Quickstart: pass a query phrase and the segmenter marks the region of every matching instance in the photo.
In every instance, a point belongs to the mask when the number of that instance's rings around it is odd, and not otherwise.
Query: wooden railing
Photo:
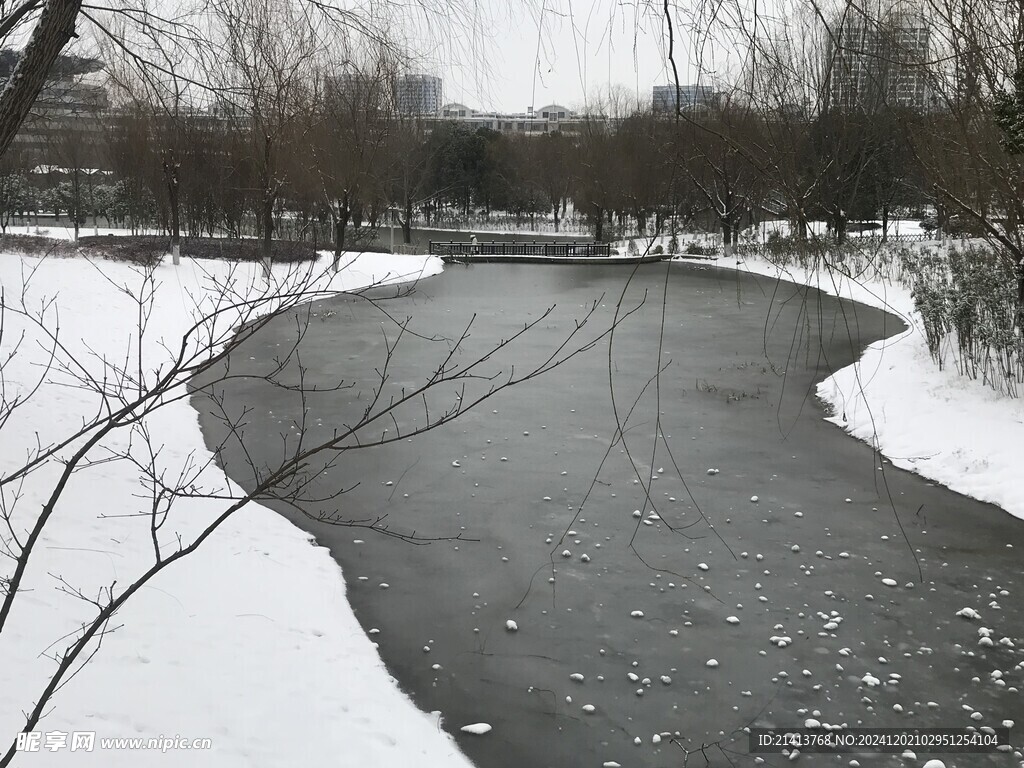
[[[515,241],[463,242],[440,242],[430,241],[429,250],[430,255],[449,256],[528,256],[551,257],[607,257],[611,255],[611,244],[603,243],[552,242],[546,243]]]

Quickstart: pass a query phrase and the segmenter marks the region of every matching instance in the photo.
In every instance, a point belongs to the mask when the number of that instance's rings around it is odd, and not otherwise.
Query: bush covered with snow
[[[914,271],[913,294],[916,307],[921,316],[931,357],[940,368],[951,363],[961,375],[981,381],[999,391],[1016,396],[1024,379],[1024,336],[1018,322],[1019,313],[1024,310],[1019,304],[1016,268],[1009,258],[988,246],[972,245],[962,248],[950,248],[946,254],[929,254],[919,260]]]
[[[170,249],[170,237],[151,235],[102,235],[81,237],[77,246],[89,255],[137,263],[158,262]],[[262,241],[254,238],[233,239],[228,238],[193,237],[182,238],[181,251],[183,256],[202,259],[242,262],[254,262],[262,258]],[[272,257],[276,262],[291,263],[315,260],[317,252],[312,242],[272,240]]]

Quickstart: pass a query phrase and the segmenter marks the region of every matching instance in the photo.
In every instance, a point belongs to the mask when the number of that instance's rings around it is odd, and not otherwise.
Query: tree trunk
[[[344,251],[348,217],[346,213],[337,218],[335,222],[335,259],[339,260],[342,252]]]
[[[405,201],[405,215],[404,219],[401,223],[403,235],[403,240],[406,245],[411,245],[411,231],[412,209],[412,199],[407,197]]]
[[[172,262],[175,266],[180,264],[180,203],[178,169],[179,165],[174,159],[173,151],[168,151],[162,164],[167,186],[170,209]]]
[[[274,219],[273,214],[274,200],[274,196],[272,192],[268,191],[263,202],[262,210],[263,224],[263,238],[261,252],[264,269],[269,279],[272,264],[272,241],[274,230]]]
[[[81,0],[47,0],[30,38],[14,71],[0,95],[0,157],[4,156],[42,89],[53,65],[61,51],[75,33],[75,22],[81,9]]]
[[[349,202],[348,191],[346,190],[343,197],[337,201],[338,205],[338,214],[335,220],[335,259],[340,261],[340,254],[344,250],[346,230],[349,219],[353,212]]]
[[[79,169],[75,168],[72,175],[72,204],[69,211],[73,222],[74,243],[78,244],[79,238],[82,204],[81,197],[81,187],[79,173]]]
[[[554,229],[556,233],[559,231],[559,226],[560,222],[559,215],[559,205],[557,200],[553,205],[553,209]]]
[[[265,273],[269,283],[272,267],[272,240],[275,227],[273,212],[274,204],[277,193],[273,176],[273,142],[271,136],[265,135],[263,141],[263,158],[260,170],[260,179],[263,196],[262,205],[263,230],[262,259]]]
[[[594,238],[596,242],[603,242],[603,232],[604,212],[601,207],[595,204],[596,215],[595,216],[595,233]]]
[[[1024,258],[1020,258],[1016,264],[1018,296],[1017,297],[1018,304],[1017,311],[1017,325],[1019,329],[1024,329]]]
[[[343,248],[345,233],[345,224],[339,216],[335,221],[335,243],[333,259],[333,271],[338,273]]]
[[[882,230],[881,241],[884,243],[888,241],[889,206],[888,203],[882,205]]]

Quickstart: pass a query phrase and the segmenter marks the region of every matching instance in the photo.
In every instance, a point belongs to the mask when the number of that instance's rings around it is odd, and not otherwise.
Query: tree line
[[[527,135],[406,116],[398,108],[394,84],[402,63],[384,48],[332,57],[323,37],[291,17],[293,5],[223,0],[213,5],[220,17],[219,61],[208,69],[200,98],[174,78],[141,77],[114,56],[107,65],[116,89],[115,110],[86,120],[64,120],[28,161],[16,151],[6,154],[0,204],[8,212],[25,206],[67,211],[76,221],[97,215],[134,227],[144,222],[192,236],[220,234],[331,240],[337,250],[364,242],[387,217],[394,214],[408,243],[413,222],[432,223],[451,214],[486,218],[496,212],[548,219],[557,230],[569,211],[586,221],[596,239],[699,228],[720,232],[728,250],[743,229],[763,219],[789,220],[795,239],[808,237],[811,221],[824,221],[835,240],[843,241],[852,222],[879,221],[882,238],[894,214],[930,214],[930,224],[948,233],[980,233],[1020,260],[1021,176],[1024,64],[1006,56],[999,32],[1012,42],[1016,21],[998,17],[968,26],[955,6],[930,8],[932,51],[928,60],[900,57],[895,42],[877,46],[868,74],[883,83],[913,71],[928,88],[927,106],[902,104],[886,86],[855,102],[835,98],[852,54],[840,44],[850,20],[796,13],[772,35],[746,40],[751,56],[730,82],[720,81],[714,101],[663,115],[614,93],[592,100],[566,131]],[[855,27],[894,41],[904,21],[850,7],[843,13],[857,15]],[[24,169],[42,164],[62,169],[30,183]],[[102,168],[102,177],[78,171]]]
[[[848,221],[888,217],[897,208],[920,207],[930,199],[909,147],[900,144],[888,121],[827,117],[787,124],[756,119],[745,105],[723,104],[678,121],[640,109],[621,117],[602,112],[582,119],[566,132],[516,134],[455,122],[429,122],[399,114],[387,104],[386,84],[318,90],[290,119],[271,126],[246,116],[187,109],[170,116],[157,105],[140,102],[94,117],[61,120],[39,147],[7,153],[0,178],[0,227],[14,214],[38,210],[65,214],[78,224],[97,216],[126,227],[156,226],[194,236],[223,234],[312,239],[331,229],[337,247],[363,242],[392,210],[409,241],[414,220],[429,225],[446,213],[485,219],[497,211],[524,218],[545,217],[557,230],[570,210],[585,218],[598,241],[628,229],[640,235],[699,227],[720,231],[733,243],[741,228],[764,218],[790,218],[805,235],[809,220],[826,219],[841,240]]]

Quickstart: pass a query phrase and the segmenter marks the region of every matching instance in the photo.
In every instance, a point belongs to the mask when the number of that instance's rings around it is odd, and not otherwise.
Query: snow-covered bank
[[[419,712],[392,680],[350,610],[340,570],[325,549],[310,546],[309,537],[268,509],[250,503],[194,554],[161,574],[120,611],[98,654],[59,694],[36,731],[42,734],[37,751],[18,754],[13,765],[138,766],[470,766],[451,738],[439,729],[437,718]],[[26,585],[0,638],[0,756],[7,751],[55,666],[50,657],[67,643],[60,639],[94,614],[93,607],[63,589],[61,580],[91,598],[105,588],[124,589],[154,558],[148,517],[123,517],[150,505],[136,468],[124,461],[105,462],[99,449],[95,464],[74,475],[27,571]],[[0,282],[10,303],[33,268],[27,304],[38,307],[45,297],[57,297],[62,341],[85,362],[132,359],[138,350],[137,306],[122,288],[139,289],[142,273],[126,264],[78,259],[34,259],[0,254]],[[147,369],[167,360],[192,321],[196,300],[209,306],[214,280],[228,277],[228,264],[185,261],[178,267],[160,265],[149,329],[141,341]],[[0,440],[0,475],[21,464],[29,448],[70,432],[95,411],[95,397],[53,374],[4,428]],[[165,404],[147,421],[162,464],[172,473],[190,461],[197,466],[208,460],[196,413],[185,399]],[[316,280],[317,290],[345,290],[376,283],[405,281],[441,272],[441,261],[433,257],[366,254],[352,259],[337,278]],[[8,312],[0,345],[5,393],[28,392],[46,352],[32,344],[32,329]],[[27,477],[12,522],[19,533],[31,525],[59,470],[52,465]],[[211,739],[211,748],[200,750],[104,748],[100,740],[118,737]],[[178,500],[174,519],[187,534],[224,508],[224,501]],[[244,265],[233,276],[241,293],[260,283],[257,265]],[[70,749],[74,732],[95,732],[93,751]],[[212,485],[223,485],[224,478],[211,468],[202,477]],[[29,335],[15,356],[6,363],[23,327]],[[0,559],[0,577],[9,575],[12,562]],[[107,445],[124,449],[124,435]]]
[[[743,233],[748,236],[754,235],[758,241],[765,242],[773,235],[788,237],[793,236],[793,228],[789,220],[770,219],[759,223],[756,227],[749,228]],[[891,238],[908,237],[921,237],[927,234],[920,220],[895,218],[887,222],[887,233]],[[881,236],[882,221],[867,221],[851,222],[851,228],[847,235],[851,239]],[[808,226],[808,233],[813,236],[823,237],[828,234],[828,226],[826,221],[809,221]],[[872,228],[860,229],[865,226]]]
[[[1013,515],[1024,519],[1024,485],[1020,481],[1018,447],[1024,444],[1024,401],[1002,396],[980,382],[957,375],[954,369],[939,370],[929,357],[923,328],[908,288],[881,282],[865,282],[792,266],[780,267],[760,257],[744,256],[740,261],[720,259],[714,265],[819,288],[824,292],[883,309],[902,317],[910,329],[867,347],[859,362],[836,372],[818,386],[818,395],[833,408],[832,422],[879,449],[895,465],[918,473],[966,495],[998,505]]]
[[[72,241],[74,237],[74,227],[66,222],[45,221],[39,224],[21,225],[9,225],[6,234],[45,237]],[[79,232],[80,237],[100,236],[163,235],[164,231],[160,229],[141,228],[134,233],[131,229],[98,226],[90,225],[81,225]]]

